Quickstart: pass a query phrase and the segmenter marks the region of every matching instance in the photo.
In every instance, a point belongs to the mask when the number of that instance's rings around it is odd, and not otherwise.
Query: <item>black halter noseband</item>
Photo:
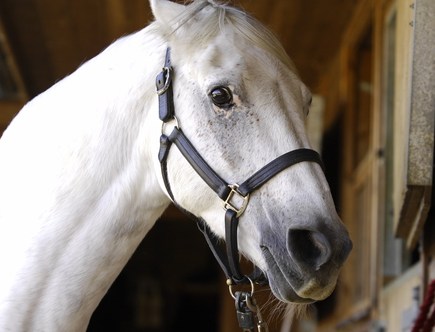
[[[249,279],[259,283],[266,283],[263,273],[256,270],[254,275],[247,278],[241,271],[239,264],[239,256],[237,240],[237,231],[239,218],[245,210],[249,201],[249,195],[278,173],[287,168],[302,161],[315,162],[323,167],[319,154],[314,150],[302,148],[291,151],[280,156],[265,166],[239,185],[235,184],[229,184],[208,165],[181,130],[177,123],[170,134],[166,135],[163,131],[165,124],[176,119],[173,98],[172,78],[173,72],[170,57],[170,48],[166,51],[165,66],[156,79],[156,84],[159,101],[159,116],[163,124],[160,142],[159,160],[161,165],[162,175],[167,192],[176,206],[196,221],[216,259],[226,275],[229,284],[249,283]],[[225,211],[225,231],[226,253],[222,250],[217,239],[203,220],[178,205],[174,198],[168,178],[167,165],[167,158],[172,144],[176,145],[181,153],[210,188],[222,199]]]

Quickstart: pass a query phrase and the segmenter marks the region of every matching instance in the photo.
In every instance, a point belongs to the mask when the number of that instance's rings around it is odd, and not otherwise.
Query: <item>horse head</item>
[[[275,37],[251,17],[236,9],[209,1],[196,1],[186,6],[163,0],[152,0],[151,5],[155,19],[156,31],[171,50],[173,73],[173,101],[177,122],[171,121],[163,127],[179,126],[207,164],[228,183],[240,183],[273,160],[290,151],[310,147],[304,125],[311,100],[310,92],[300,79],[292,63]],[[330,190],[321,167],[318,163],[306,161],[295,164],[278,173],[251,194],[245,212],[240,216],[238,235],[239,250],[266,274],[274,295],[282,301],[309,302],[326,298],[334,289],[340,268],[347,257],[352,245],[347,232],[336,212]],[[167,159],[167,180],[170,184],[172,198],[184,209],[205,221],[214,234],[223,238],[225,233],[223,201],[198,174],[178,149],[171,149]],[[159,173],[162,190],[168,191]]]

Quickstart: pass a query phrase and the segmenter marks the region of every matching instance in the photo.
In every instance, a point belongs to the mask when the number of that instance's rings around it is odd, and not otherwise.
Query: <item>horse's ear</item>
[[[179,16],[185,9],[185,6],[168,0],[150,0],[150,4],[153,15],[155,17],[156,21],[164,23],[169,23],[174,22],[175,18]]]

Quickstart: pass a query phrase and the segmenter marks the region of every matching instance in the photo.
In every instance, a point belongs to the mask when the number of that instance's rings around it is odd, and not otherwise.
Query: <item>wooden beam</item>
[[[13,82],[16,87],[16,95],[12,98],[20,100],[27,100],[27,93],[19,70],[8,39],[1,17],[0,18],[0,49],[3,53],[4,59],[1,60],[6,62],[5,64]]]
[[[0,100],[0,134],[8,125],[23,106],[25,102],[20,100],[14,101],[4,101]]]
[[[16,93],[12,96],[8,96],[8,100],[0,100],[0,136],[4,130],[23,106],[28,99],[26,90],[13,54],[2,22],[0,17],[0,39],[1,49],[3,53],[5,64],[9,72],[14,85],[16,86]]]

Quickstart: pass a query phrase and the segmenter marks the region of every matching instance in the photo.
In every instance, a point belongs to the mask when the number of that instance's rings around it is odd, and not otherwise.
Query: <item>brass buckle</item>
[[[236,216],[239,217],[242,215],[246,208],[249,201],[249,197],[250,195],[248,194],[244,196],[238,192],[238,184],[231,184],[233,185],[228,185],[231,190],[228,196],[224,202],[224,207],[226,210],[230,209],[236,212]]]

